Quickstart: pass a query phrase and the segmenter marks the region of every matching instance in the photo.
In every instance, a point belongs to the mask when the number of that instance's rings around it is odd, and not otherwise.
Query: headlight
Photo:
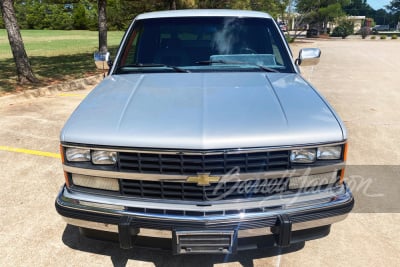
[[[293,163],[313,163],[316,159],[316,150],[315,148],[312,148],[308,149],[300,149],[292,150],[290,156],[290,161]]]
[[[117,154],[116,152],[108,151],[93,151],[92,154],[92,160],[93,164],[112,165],[116,163]]]
[[[67,161],[74,162],[82,162],[89,161],[91,160],[90,151],[89,149],[75,148],[66,148],[66,157]]]
[[[342,146],[326,146],[324,147],[319,147],[317,151],[317,159],[326,160],[340,159],[341,158],[342,150]]]

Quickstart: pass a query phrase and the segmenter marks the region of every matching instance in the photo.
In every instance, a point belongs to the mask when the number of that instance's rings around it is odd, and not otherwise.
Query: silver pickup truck
[[[114,232],[123,248],[130,248],[144,244],[156,247],[162,243],[145,241],[166,238],[173,254],[208,253],[229,254],[241,249],[256,248],[263,246],[285,246],[329,235],[330,224],[343,220],[353,207],[353,196],[343,180],[347,147],[347,132],[342,122],[329,104],[300,74],[298,66],[318,63],[321,50],[310,48],[301,50],[297,59],[293,59],[291,52],[279,27],[270,15],[261,12],[228,10],[182,10],[148,13],[137,16],[125,34],[108,76],[87,96],[69,118],[60,135],[62,159],[65,183],[56,200],[56,209],[68,224],[99,233]]]

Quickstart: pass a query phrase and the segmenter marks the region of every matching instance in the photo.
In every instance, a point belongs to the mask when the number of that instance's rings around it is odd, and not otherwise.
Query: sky
[[[376,10],[380,9],[381,8],[385,8],[383,7],[387,5],[392,1],[388,0],[367,0],[367,2],[370,6]]]

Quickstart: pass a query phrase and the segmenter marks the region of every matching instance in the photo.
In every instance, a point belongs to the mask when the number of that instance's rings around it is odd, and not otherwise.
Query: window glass
[[[184,17],[180,18],[167,18],[145,19],[137,21],[128,37],[118,64],[117,73],[140,71],[171,71],[168,67],[180,67],[192,71],[261,71],[256,66],[263,66],[281,72],[294,72],[289,54],[279,31],[271,19],[259,18],[212,17]]]

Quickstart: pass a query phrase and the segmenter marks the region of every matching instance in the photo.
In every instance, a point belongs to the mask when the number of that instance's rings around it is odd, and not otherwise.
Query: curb
[[[46,96],[51,96],[56,95],[61,92],[73,91],[86,89],[89,86],[94,86],[100,82],[103,78],[103,74],[96,75],[67,82],[51,85],[44,87],[36,89],[26,90],[20,93],[15,94],[7,96],[0,97],[0,105],[8,105],[33,99]]]

